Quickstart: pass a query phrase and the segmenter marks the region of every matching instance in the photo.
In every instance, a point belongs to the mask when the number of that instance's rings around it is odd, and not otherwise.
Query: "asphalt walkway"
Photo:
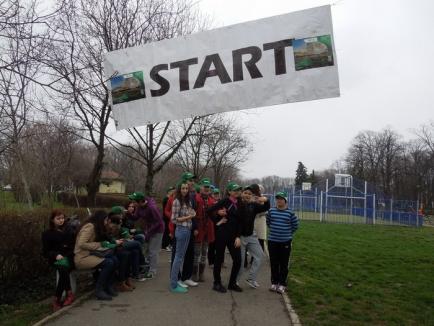
[[[190,290],[187,294],[174,294],[169,291],[169,284],[170,252],[161,251],[157,278],[143,282],[136,282],[136,288],[133,292],[121,293],[111,301],[97,301],[94,297],[68,310],[56,319],[51,321],[47,325],[76,326],[98,325],[105,326],[115,325],[124,326],[132,325],[136,326],[143,325],[163,326],[170,325],[182,326],[186,325],[221,326],[248,326],[263,325],[286,326],[291,324],[283,296],[269,291],[270,279],[270,272],[268,261],[262,265],[258,281],[262,285],[257,289],[252,289],[243,280],[240,284],[244,291],[240,293],[229,291],[223,295],[212,290],[212,270],[207,266],[206,271],[206,282]],[[224,259],[229,268],[222,269],[222,276],[223,284],[227,285],[231,263],[230,255]]]

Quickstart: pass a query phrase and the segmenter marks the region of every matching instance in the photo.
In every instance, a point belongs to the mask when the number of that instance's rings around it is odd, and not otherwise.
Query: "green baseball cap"
[[[212,185],[212,184],[209,178],[203,178],[199,183],[200,186],[207,187],[211,187]]]
[[[142,192],[135,192],[131,194],[128,197],[130,200],[139,201],[144,199],[145,197],[144,193]]]
[[[188,181],[196,178],[196,177],[193,173],[189,172],[185,172],[181,175],[181,179],[184,181]]]
[[[167,188],[166,192],[168,192],[177,189],[175,187],[171,186]]]
[[[287,202],[287,198],[288,194],[285,192],[278,192],[275,194],[275,198],[281,198],[285,200],[285,202]]]
[[[226,187],[228,191],[234,191],[241,190],[242,188],[241,186],[234,182],[229,182]]]
[[[213,191],[214,194],[219,194],[220,192],[219,188],[214,188]]]
[[[110,212],[114,214],[120,215],[121,214],[124,212],[124,208],[120,206],[114,206],[112,207]]]

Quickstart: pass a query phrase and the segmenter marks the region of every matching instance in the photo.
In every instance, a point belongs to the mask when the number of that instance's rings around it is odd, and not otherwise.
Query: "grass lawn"
[[[34,303],[30,304],[25,304],[18,306],[0,305],[0,325],[5,326],[18,326],[31,325],[40,320],[51,312],[51,307],[46,303]]]
[[[434,325],[434,228],[414,228],[391,226],[382,226],[330,224],[308,221],[301,221],[300,229],[294,238],[288,287],[289,295],[303,325]]]
[[[29,209],[27,203],[21,202],[17,202],[14,197],[13,192],[7,191],[1,191],[0,189],[0,209],[4,209],[23,210],[27,210]],[[53,203],[52,204],[53,208],[60,208],[64,207],[63,203],[55,202]],[[48,204],[48,199],[44,197],[43,201],[46,207]],[[39,207],[42,205],[34,203],[34,209],[35,207]]]

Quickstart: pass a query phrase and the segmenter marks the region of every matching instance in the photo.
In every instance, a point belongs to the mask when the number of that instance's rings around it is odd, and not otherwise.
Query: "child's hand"
[[[60,260],[64,258],[61,254],[58,254],[55,258],[56,260]]]

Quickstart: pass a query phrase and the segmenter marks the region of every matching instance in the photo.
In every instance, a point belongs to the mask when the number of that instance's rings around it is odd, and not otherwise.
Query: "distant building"
[[[103,170],[101,176],[99,189],[98,193],[125,193],[126,189],[126,183],[124,178],[122,178],[120,174],[112,170]]]

